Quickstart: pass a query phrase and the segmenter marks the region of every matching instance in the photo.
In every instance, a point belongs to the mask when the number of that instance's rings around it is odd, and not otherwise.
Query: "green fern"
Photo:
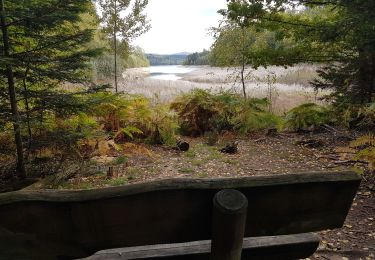
[[[132,126],[128,126],[126,127],[121,129],[121,132],[127,136],[128,137],[132,139],[134,138],[134,135],[132,134],[144,134],[142,133],[144,132],[136,127]]]
[[[350,143],[350,147],[359,149],[359,150],[356,155],[355,159],[359,160],[363,160],[367,162],[368,162],[370,171],[371,170],[375,170],[375,134],[373,133],[369,133],[367,134],[362,136],[358,138]]]
[[[314,129],[322,125],[329,123],[329,119],[328,112],[326,108],[313,103],[307,103],[294,108],[289,111],[286,116],[286,127],[292,130],[301,130]]]

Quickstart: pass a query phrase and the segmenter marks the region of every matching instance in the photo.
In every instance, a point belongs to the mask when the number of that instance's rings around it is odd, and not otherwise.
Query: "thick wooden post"
[[[247,198],[239,191],[231,189],[225,189],[215,194],[213,201],[214,206],[213,213],[213,225],[211,251],[211,260],[241,260],[241,255],[246,219],[246,215],[248,203]]]

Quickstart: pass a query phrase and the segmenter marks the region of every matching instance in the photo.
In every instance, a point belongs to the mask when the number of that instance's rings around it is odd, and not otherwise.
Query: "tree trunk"
[[[370,81],[368,93],[368,103],[375,102],[375,56],[373,53],[371,56],[371,70],[372,72],[370,74]]]
[[[22,179],[26,177],[26,173],[24,165],[23,146],[20,125],[20,121],[18,111],[15,86],[12,66],[9,62],[6,66],[6,72],[8,81],[8,85],[9,99],[10,100],[13,124],[16,145],[17,153],[17,171],[18,177]],[[9,43],[8,30],[6,22],[5,9],[3,0],[0,0],[0,20],[3,37],[3,42],[4,54],[5,58],[10,57],[10,47]]]
[[[243,91],[243,94],[246,101],[247,98],[246,92],[245,79],[244,75],[245,69],[244,54],[242,54],[242,62],[241,75],[241,79]]]
[[[373,55],[369,55],[365,50],[360,48],[359,51],[359,89],[358,93],[360,96],[360,100],[362,104],[367,103],[371,103],[372,101],[374,90],[374,76],[373,76],[375,64],[374,63],[375,59]]]
[[[114,70],[115,76],[115,92],[118,93],[117,73],[117,0],[115,0],[114,7],[114,14],[115,18],[114,25],[114,54],[115,72]]]
[[[29,150],[30,148],[30,144],[32,137],[32,135],[30,123],[30,109],[28,96],[27,81],[27,77],[29,70],[29,68],[27,68],[25,72],[25,74],[23,80],[24,95],[25,101],[26,114],[27,124],[29,140],[28,139],[29,146]]]
[[[242,62],[241,75],[241,79],[243,91],[244,98],[246,101],[247,97],[246,92],[245,79],[244,75],[245,71],[245,52],[245,35],[244,28],[242,28],[242,57],[241,64]]]

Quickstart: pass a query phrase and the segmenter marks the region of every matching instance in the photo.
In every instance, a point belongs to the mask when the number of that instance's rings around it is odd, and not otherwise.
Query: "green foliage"
[[[97,121],[92,117],[91,117],[85,113],[81,112],[76,115],[70,117],[70,118],[63,120],[62,120],[58,118],[55,119],[56,124],[56,128],[59,128],[68,129],[72,131],[76,131],[80,133],[86,138],[90,138],[97,135],[98,133],[99,125]]]
[[[330,122],[329,112],[326,108],[313,103],[307,103],[294,108],[288,112],[286,116],[286,120],[285,124],[288,129],[295,130],[302,130],[315,129]]]
[[[360,160],[364,160],[368,162],[369,164],[369,169],[373,171],[375,170],[375,134],[373,133],[369,133],[369,134],[358,137],[358,138],[350,143],[350,147],[356,148],[359,150],[356,155],[356,159]]]
[[[373,102],[367,105],[353,104],[346,102],[337,102],[333,104],[331,109],[334,114],[333,119],[333,123],[337,125],[352,129],[362,130],[366,130],[375,131],[375,106]]]
[[[210,61],[209,59],[210,53],[208,50],[204,50],[201,52],[196,52],[187,56],[184,62],[184,65],[209,65]]]
[[[160,144],[175,145],[176,141],[175,136],[176,130],[178,129],[178,125],[176,115],[173,111],[170,111],[168,106],[159,104],[152,107],[151,110],[151,114],[148,120],[146,128],[148,133],[148,139],[151,144]]]
[[[111,186],[120,186],[124,185],[128,183],[128,179],[124,177],[117,177],[119,178],[109,179],[107,182],[108,185]]]
[[[146,16],[143,12],[146,7],[148,3],[148,0],[138,0],[134,1],[124,0],[99,0],[98,3],[100,7],[101,11],[101,21],[103,24],[103,31],[110,37],[112,37],[115,29],[115,33],[118,34],[125,39],[130,40],[135,38],[141,35],[146,32],[150,29]],[[120,15],[120,13],[126,13],[126,15]]]
[[[220,132],[226,130],[231,131],[235,131],[241,134],[246,134],[252,131],[264,129],[272,127],[277,127],[281,125],[282,121],[280,118],[267,111],[268,103],[266,99],[252,99],[246,100],[235,94],[228,92],[222,92],[214,94],[207,90],[198,90],[198,89],[183,95],[174,101],[170,107],[178,113],[182,134],[195,136],[202,135],[206,132]]]
[[[0,104],[0,124],[11,122],[18,117],[16,112],[11,112],[10,105],[17,107],[21,120],[17,123],[20,127],[20,131],[26,156],[48,148],[59,153],[75,154],[75,142],[94,132],[95,126],[83,113],[87,108],[84,96],[95,89],[89,81],[90,75],[89,61],[101,52],[97,49],[89,46],[95,25],[95,15],[92,15],[89,23],[83,23],[81,19],[86,19],[88,14],[94,12],[95,8],[92,2],[88,0],[66,1],[57,0],[45,1],[20,1],[10,0],[4,2],[4,20],[9,38],[0,36]],[[15,95],[8,94],[5,83],[11,74],[13,75],[15,84]],[[9,45],[9,55],[13,58],[8,60],[5,49],[7,41]],[[25,156],[18,155],[18,161]],[[10,67],[11,73],[4,68]],[[17,148],[21,140],[18,137]],[[10,96],[16,96],[15,100]]]
[[[134,138],[134,135],[132,134],[141,134],[141,135],[143,134],[142,130],[141,130],[136,127],[132,126],[128,126],[124,128],[121,128],[121,133],[126,134],[124,135],[132,139]],[[115,138],[116,140],[116,137]]]
[[[109,93],[105,93],[97,97],[98,99],[102,99],[102,102],[92,108],[92,113],[100,118],[100,122],[103,124],[104,130],[108,131],[117,132],[127,127],[132,126],[136,127],[139,126],[135,123],[140,123],[147,118],[150,112],[148,108],[149,104],[148,100],[143,97],[123,94],[124,95],[116,95]]]
[[[139,47],[133,47],[132,49],[131,47],[130,55],[126,57],[125,64],[127,69],[128,68],[147,67],[150,65],[148,60],[144,52],[144,50]]]
[[[254,27],[242,28],[229,23],[228,25],[218,28],[214,30],[216,38],[211,50],[210,61],[211,65],[218,66],[242,66],[243,64],[252,66],[254,68],[261,66],[266,66],[271,64],[278,65],[285,65],[291,63],[280,57],[286,56],[289,51],[293,41],[287,37],[281,38],[274,32],[263,29],[255,29]]]
[[[352,103],[363,104],[373,102],[375,93],[374,81],[375,67],[374,63],[375,53],[374,41],[375,33],[375,2],[366,0],[353,1],[349,0],[338,1],[286,0],[265,1],[261,0],[230,0],[226,9],[221,11],[227,20],[242,29],[246,28],[260,33],[268,31],[275,36],[272,51],[263,53],[269,46],[260,44],[260,49],[256,48],[254,56],[252,51],[244,56],[253,64],[258,65],[280,64],[287,65],[302,62],[315,62],[327,65],[319,71],[320,78],[312,82],[316,88],[333,90],[329,97],[336,101],[348,101]],[[237,41],[238,37],[231,40],[229,38],[229,43]],[[285,44],[281,44],[281,49],[278,45],[286,40]],[[271,52],[273,56],[268,56]],[[255,61],[250,60],[255,57]]]
[[[99,122],[103,125],[103,129],[108,132],[114,132],[115,140],[120,141],[128,138],[132,139],[137,138],[147,139],[151,144],[175,144],[175,132],[178,127],[176,116],[173,112],[169,110],[167,106],[158,104],[154,105],[149,100],[142,96],[121,94],[115,95],[110,93],[100,94],[101,95],[96,94],[96,100],[103,100],[93,107],[91,113],[99,118]]]
[[[183,134],[187,135],[196,136],[203,135],[207,131],[213,129],[212,120],[215,116],[219,114],[218,104],[215,99],[215,97],[210,91],[206,90],[199,89],[195,89],[190,92],[181,96],[174,101],[171,105],[171,109],[175,110],[178,114],[181,128],[180,129]]]
[[[146,56],[149,61],[151,65],[182,65],[186,59],[187,55],[185,54],[172,54],[168,55],[154,54],[147,54]]]
[[[129,57],[130,41],[148,31],[150,28],[149,22],[146,17],[146,14],[143,13],[148,3],[148,0],[137,0],[133,1],[127,0],[99,0],[98,5],[100,9],[102,26],[102,30],[107,37],[107,38],[112,39],[113,47],[112,49],[114,54],[114,65],[115,85],[116,92],[118,92],[117,79],[117,75],[121,75],[123,65],[119,67],[117,65],[117,57],[120,56],[124,64]],[[123,39],[118,44],[118,37]],[[104,70],[106,71],[107,66],[99,70]],[[137,57],[134,54],[132,58]]]
[[[119,165],[124,164],[128,162],[128,158],[124,156],[119,156],[121,157],[117,157],[116,160],[115,158],[112,164],[115,165]]]
[[[135,47],[128,50],[118,50],[117,63],[117,72],[119,76],[124,70],[128,68],[147,67],[149,66],[149,62],[146,57],[142,49],[138,47]],[[91,61],[93,69],[93,78],[97,80],[104,80],[109,78],[114,75],[114,55],[110,53],[112,51],[107,50],[103,54],[96,58]],[[106,40],[101,40],[105,42],[109,45],[110,43]]]
[[[358,116],[359,120],[358,126],[363,129],[366,129],[371,130],[375,132],[375,103],[373,103],[366,106],[362,106],[359,110]]]
[[[244,102],[238,114],[232,119],[233,121],[234,127],[239,133],[244,134],[257,130],[271,128],[281,128],[282,123],[283,123],[281,118],[267,111],[268,107],[268,103],[267,99],[257,99],[253,98]]]

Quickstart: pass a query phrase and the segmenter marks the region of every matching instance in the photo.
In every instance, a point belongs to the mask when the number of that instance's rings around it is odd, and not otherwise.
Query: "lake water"
[[[148,78],[163,80],[175,81],[181,79],[183,74],[185,74],[193,71],[197,69],[197,68],[187,66],[177,65],[169,65],[167,66],[151,66],[148,68],[150,75]]]

